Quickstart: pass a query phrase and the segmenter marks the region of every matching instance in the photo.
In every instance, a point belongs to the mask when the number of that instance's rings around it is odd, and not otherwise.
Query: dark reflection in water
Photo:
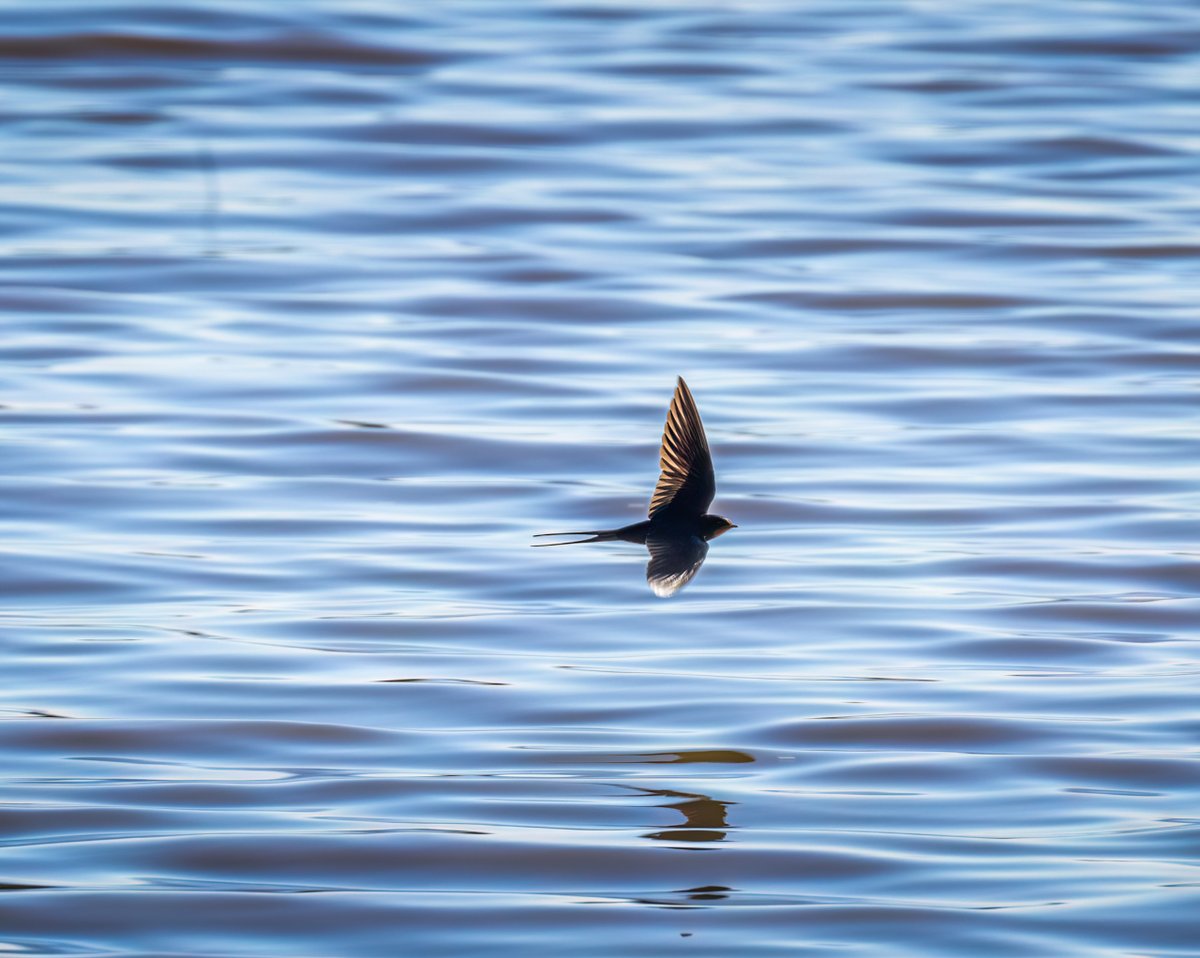
[[[640,897],[634,900],[642,904],[668,909],[685,909],[701,908],[728,901],[735,890],[722,885],[702,885],[670,892],[660,897]],[[691,933],[683,932],[682,936],[689,937]]]
[[[648,833],[645,837],[662,841],[695,842],[716,842],[723,841],[730,826],[726,819],[727,810],[732,803],[719,801],[702,794],[676,791],[667,789],[644,789],[644,794],[667,797],[680,800],[665,803],[659,806],[676,810],[684,816],[684,822],[668,829]]]

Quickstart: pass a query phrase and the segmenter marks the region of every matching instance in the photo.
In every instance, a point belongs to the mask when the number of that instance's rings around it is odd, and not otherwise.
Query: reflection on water
[[[0,386],[1,776],[0,950],[24,955],[555,956],[815,956],[1108,958],[1194,954],[1200,768],[1195,757],[1200,600],[1196,165],[1198,47],[1193,4],[1084,0],[1045,4],[595,2],[390,4],[375,1],[114,3],[0,4],[3,105]],[[709,543],[704,527],[643,536],[662,603],[641,583],[641,544],[529,550],[541,529],[621,529],[643,523],[672,382],[681,371],[696,390],[726,512],[739,524],[685,591]]]
[[[636,899],[639,903],[662,908],[677,909],[684,909],[702,907],[729,899],[733,889],[720,885],[704,885],[698,887],[682,889],[660,897],[645,897]],[[681,937],[689,937],[692,932],[680,932]]]
[[[717,801],[705,795],[664,789],[644,789],[645,794],[671,798],[677,800],[664,803],[659,807],[674,809],[683,815],[684,822],[669,829],[648,833],[645,837],[662,841],[697,842],[716,842],[724,840],[729,824],[726,819],[727,809],[733,803]]]

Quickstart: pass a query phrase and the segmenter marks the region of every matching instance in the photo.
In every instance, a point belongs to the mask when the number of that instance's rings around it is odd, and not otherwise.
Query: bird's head
[[[730,529],[736,528],[736,525],[726,518],[718,515],[707,514],[701,518],[704,540],[711,540],[721,535]]]

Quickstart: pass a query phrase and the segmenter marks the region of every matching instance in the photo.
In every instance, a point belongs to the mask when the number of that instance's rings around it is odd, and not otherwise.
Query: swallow
[[[567,542],[533,544],[542,547],[618,540],[646,545],[650,555],[646,573],[648,583],[655,595],[666,598],[673,595],[694,578],[706,558],[709,542],[735,526],[729,519],[706,512],[716,492],[715,476],[710,452],[700,415],[688,386],[680,376],[668,411],[660,449],[660,475],[649,504],[648,519],[617,529],[538,534],[534,537],[565,535],[589,536]]]

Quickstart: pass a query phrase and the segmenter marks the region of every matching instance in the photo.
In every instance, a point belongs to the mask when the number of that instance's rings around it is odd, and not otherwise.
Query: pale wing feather
[[[645,574],[651,590],[661,599],[672,596],[692,580],[705,560],[708,550],[708,543],[696,536],[661,538],[651,536],[645,542],[651,556]]]
[[[694,400],[684,380],[680,377],[666,419],[660,453],[660,476],[651,500],[649,511],[651,518],[674,502],[686,511],[704,514],[715,495],[715,480],[710,452],[701,419]]]

